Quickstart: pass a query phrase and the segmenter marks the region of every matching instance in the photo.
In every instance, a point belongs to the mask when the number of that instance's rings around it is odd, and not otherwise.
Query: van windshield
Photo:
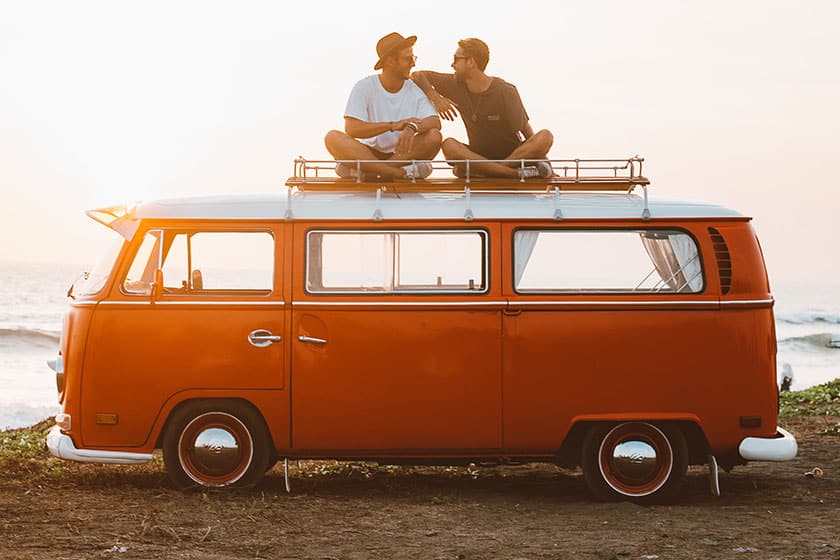
[[[102,290],[106,283],[113,269],[118,256],[125,243],[125,239],[117,235],[108,248],[91,270],[83,274],[74,282],[68,295],[90,295],[95,294]]]

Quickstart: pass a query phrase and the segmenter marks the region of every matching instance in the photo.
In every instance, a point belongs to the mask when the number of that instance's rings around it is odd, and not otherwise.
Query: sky
[[[54,1],[0,2],[0,261],[93,263],[111,240],[110,233],[84,216],[84,210],[137,201],[193,195],[280,191],[292,170],[294,157],[327,158],[322,139],[327,130],[344,126],[342,116],[351,85],[374,71],[376,40],[392,31],[416,36],[417,69],[448,70],[458,39],[475,35],[492,49],[488,72],[517,85],[535,130],[547,128],[555,134],[551,158],[643,156],[652,196],[717,202],[754,217],[773,283],[840,285],[840,236],[836,225],[840,211],[840,141],[839,2],[716,1],[458,2],[387,3],[367,2]],[[444,124],[444,135],[466,139],[462,124]]]

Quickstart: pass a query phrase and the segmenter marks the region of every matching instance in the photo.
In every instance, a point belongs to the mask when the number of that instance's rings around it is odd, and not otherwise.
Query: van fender
[[[572,467],[579,466],[584,438],[593,425],[606,423],[613,424],[628,422],[644,422],[656,424],[667,423],[678,424],[684,435],[688,444],[689,464],[706,464],[710,453],[710,446],[706,435],[699,417],[691,413],[634,412],[614,414],[583,414],[572,417],[569,424],[569,429],[557,454],[558,462],[562,465]]]
[[[191,402],[212,400],[241,401],[245,404],[254,408],[262,418],[270,437],[277,447],[277,441],[275,437],[272,428],[272,424],[268,419],[273,419],[270,410],[270,401],[277,402],[279,393],[283,390],[245,390],[223,389],[196,389],[182,391],[171,395],[162,405],[154,421],[147,441],[147,445],[152,442],[150,449],[161,448],[164,429],[169,419],[177,409]]]

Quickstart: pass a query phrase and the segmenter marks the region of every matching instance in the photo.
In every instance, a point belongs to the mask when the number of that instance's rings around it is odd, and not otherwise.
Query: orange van
[[[80,462],[143,463],[161,448],[168,473],[177,487],[253,485],[279,459],[325,458],[428,464],[544,461],[582,469],[586,483],[598,498],[656,502],[675,495],[690,464],[709,466],[712,491],[718,493],[717,471],[755,460],[787,461],[797,455],[796,439],[778,426],[773,301],[759,243],[748,217],[718,205],[650,199],[640,157],[619,160],[552,160],[556,177],[518,182],[476,178],[433,177],[415,182],[367,183],[333,177],[326,170],[336,163],[299,160],[283,194],[179,199],[91,211],[88,215],[121,234],[112,251],[72,289],[55,368],[61,412],[46,441],[53,455]]]

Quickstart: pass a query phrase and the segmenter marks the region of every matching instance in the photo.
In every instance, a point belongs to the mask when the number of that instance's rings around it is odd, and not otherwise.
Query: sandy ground
[[[542,465],[466,469],[420,468],[378,468],[355,464],[310,463],[292,464],[292,494],[285,494],[281,464],[271,471],[261,485],[250,491],[181,493],[172,489],[160,463],[139,467],[76,465],[56,473],[38,463],[5,461],[0,482],[0,559],[168,558],[314,558],[319,559],[414,558],[463,560],[484,558],[641,559],[733,558],[738,559],[840,558],[840,436],[819,433],[838,418],[811,417],[786,422],[800,441],[799,458],[786,464],[755,463],[721,475],[722,497],[710,496],[705,469],[691,468],[683,497],[674,505],[646,507],[595,502],[588,494],[580,473]],[[818,478],[803,475],[818,466],[825,474]]]

